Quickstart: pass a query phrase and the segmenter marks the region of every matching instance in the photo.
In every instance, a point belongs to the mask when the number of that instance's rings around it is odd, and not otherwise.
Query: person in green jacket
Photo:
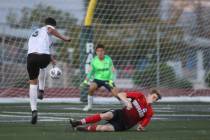
[[[89,71],[86,76],[85,81],[84,79],[83,85],[88,85],[90,79],[94,79],[93,80],[90,85],[88,93],[88,105],[83,108],[83,111],[88,111],[92,109],[93,99],[93,95],[96,90],[103,86],[104,87],[110,92],[111,92],[113,96],[117,97],[118,91],[113,80],[116,78],[115,70],[111,57],[107,55],[105,55],[105,49],[104,45],[100,44],[98,44],[96,48],[96,54],[97,54],[91,61],[91,63]]]

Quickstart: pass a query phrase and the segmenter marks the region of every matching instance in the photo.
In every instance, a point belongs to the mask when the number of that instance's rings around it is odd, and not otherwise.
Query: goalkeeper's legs
[[[39,88],[38,99],[41,99],[42,101],[44,94],[45,83],[46,75],[46,68],[41,69],[39,71],[39,75],[38,79],[39,83]]]
[[[98,87],[96,83],[91,83],[90,88],[89,86],[88,97],[88,105],[83,108],[83,111],[90,111],[92,109],[93,103],[93,95],[95,91],[96,91]]]
[[[116,97],[118,96],[116,95],[120,92],[119,91],[117,87],[113,87],[111,90],[112,95]]]
[[[111,83],[107,84],[105,83],[104,87],[108,90],[110,91],[108,92],[111,92],[114,97],[115,97],[121,102],[120,98],[118,96],[119,91],[117,87],[116,88],[115,83],[113,83],[109,84]]]
[[[116,95],[120,92],[119,91],[117,87],[113,87],[111,90],[112,95],[118,99],[120,103],[124,105],[124,102]]]

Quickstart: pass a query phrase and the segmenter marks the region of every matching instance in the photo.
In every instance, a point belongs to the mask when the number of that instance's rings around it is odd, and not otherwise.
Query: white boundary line
[[[210,96],[198,96],[194,97],[184,96],[180,96],[178,97],[163,97],[161,101],[159,102],[210,102]],[[79,98],[45,98],[42,100],[38,100],[38,102],[43,103],[81,103]],[[114,97],[94,97],[94,103],[97,104],[120,104],[120,102]],[[6,98],[0,98],[0,103],[29,103],[29,98],[16,98],[18,97],[12,98],[8,98],[8,97]]]
[[[2,114],[0,114],[0,123],[3,122],[13,122],[17,123],[18,122],[26,122],[30,121],[31,116],[30,116],[28,112],[5,112]],[[69,114],[72,117],[76,117],[81,116],[79,117],[84,117],[88,114],[78,113],[68,113],[68,116],[63,113],[57,113],[58,116],[54,116],[53,117],[54,113],[51,114],[47,113],[42,113],[39,117],[39,122],[60,122],[67,121],[69,118]],[[174,120],[170,118],[176,117],[178,120],[178,118],[187,117],[195,117],[204,118],[210,117],[210,115],[198,114],[172,114],[174,115],[168,114],[157,114],[151,119],[154,120]],[[90,113],[89,115],[91,115]],[[12,117],[12,121],[11,119]],[[52,116],[49,116],[50,115]]]

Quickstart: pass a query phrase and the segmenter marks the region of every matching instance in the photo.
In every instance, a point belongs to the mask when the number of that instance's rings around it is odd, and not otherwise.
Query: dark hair
[[[99,44],[96,46],[96,50],[99,48],[105,49],[104,45],[103,44]]]
[[[56,25],[56,20],[54,18],[50,17],[49,17],[45,19],[45,25],[57,26]]]
[[[160,93],[157,89],[151,89],[150,95],[151,94],[156,94],[158,98],[156,99],[159,100],[162,98],[162,97]]]

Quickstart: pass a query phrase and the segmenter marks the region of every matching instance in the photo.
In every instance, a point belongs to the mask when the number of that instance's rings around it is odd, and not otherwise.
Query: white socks
[[[31,109],[32,111],[37,110],[37,95],[38,85],[34,85],[30,84],[29,91],[30,103]],[[45,69],[40,69],[39,76],[38,75],[39,90],[44,90],[45,86],[45,81],[46,69],[44,68]]]
[[[93,96],[89,95],[88,96],[88,106],[92,107],[93,101]]]
[[[82,119],[81,122],[83,125],[86,124],[86,120],[84,119]]]
[[[29,92],[30,100],[31,109],[32,111],[37,110],[37,90],[38,86],[36,85],[34,85],[30,84]]]
[[[45,81],[46,77],[45,79],[46,75],[46,68],[42,69],[40,69],[38,79],[39,86],[39,90],[44,90],[45,86]]]

